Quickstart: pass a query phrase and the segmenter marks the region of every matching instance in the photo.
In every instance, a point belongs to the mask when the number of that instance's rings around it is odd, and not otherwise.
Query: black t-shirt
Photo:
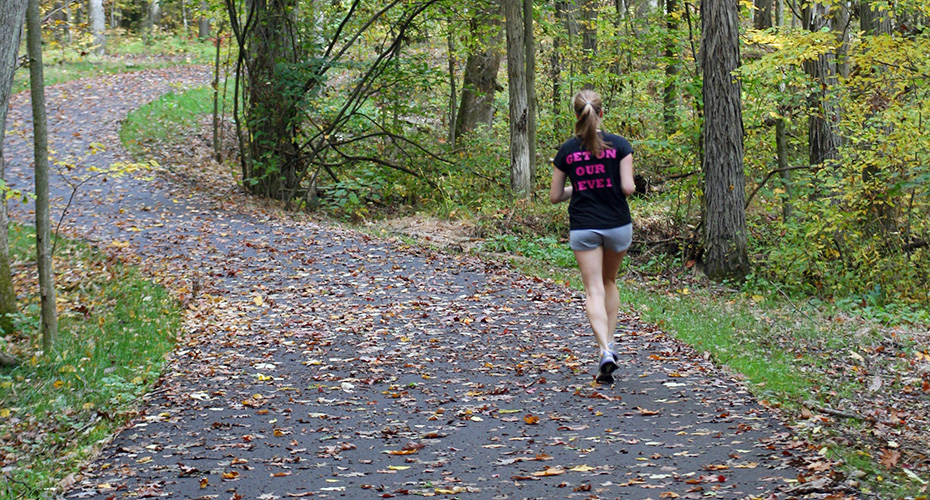
[[[632,222],[627,200],[621,189],[620,170],[620,161],[633,152],[632,147],[626,139],[615,134],[602,133],[602,138],[608,147],[597,157],[585,150],[579,137],[575,136],[562,145],[553,161],[554,166],[568,175],[573,187],[569,208],[570,229],[608,229],[623,226]]]

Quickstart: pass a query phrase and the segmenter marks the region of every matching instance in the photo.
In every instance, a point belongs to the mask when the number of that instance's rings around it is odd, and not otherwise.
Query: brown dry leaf
[[[894,450],[890,449],[886,449],[882,451],[880,460],[882,465],[887,469],[892,469],[896,467],[901,456],[901,452]]]
[[[529,425],[534,425],[538,423],[539,421],[539,417],[534,415],[529,414],[524,416],[524,422]]]

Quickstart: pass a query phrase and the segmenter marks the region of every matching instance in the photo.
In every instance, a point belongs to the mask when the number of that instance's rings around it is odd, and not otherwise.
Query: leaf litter
[[[372,237],[299,214],[282,213],[273,203],[250,199],[200,153],[172,160],[171,168],[149,178],[128,177],[89,185],[79,194],[65,223],[66,231],[139,263],[155,279],[174,290],[188,309],[183,336],[157,389],[146,401],[139,416],[106,446],[66,493],[65,498],[109,498],[169,495],[190,498],[335,497],[373,493],[384,498],[403,495],[492,497],[643,498],[764,497],[796,485],[801,475],[807,484],[823,479],[823,487],[802,494],[845,489],[829,464],[823,471],[809,470],[817,447],[793,435],[736,380],[688,347],[638,319],[634,310],[623,311],[618,346],[621,359],[614,386],[594,387],[595,358],[580,295],[558,283],[525,276],[502,264]],[[199,67],[115,76],[58,86],[49,94],[53,140],[60,154],[81,155],[88,145],[66,134],[77,129],[108,147],[87,161],[102,164],[124,159],[115,125],[128,110],[170,88],[166,81],[207,82],[210,74]],[[11,176],[29,179],[23,144],[11,146]],[[66,193],[60,183],[53,188],[61,201]]]

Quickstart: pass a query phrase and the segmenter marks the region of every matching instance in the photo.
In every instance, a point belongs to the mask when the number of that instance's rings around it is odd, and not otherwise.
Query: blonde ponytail
[[[602,103],[600,95],[593,91],[589,90],[582,90],[573,97],[573,105],[577,119],[575,127],[575,133],[581,140],[585,150],[590,152],[596,156],[600,154],[607,146],[598,132],[602,110]]]

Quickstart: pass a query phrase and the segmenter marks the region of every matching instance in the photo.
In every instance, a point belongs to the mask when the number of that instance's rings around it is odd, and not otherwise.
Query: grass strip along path
[[[64,224],[66,233],[87,239],[110,252],[134,255],[149,274],[174,288],[189,307],[184,333],[167,370],[135,419],[86,468],[64,497],[102,499],[159,497],[186,498],[381,498],[421,495],[448,498],[773,498],[819,495],[816,479],[828,475],[830,464],[809,459],[808,450],[736,381],[693,350],[625,312],[617,333],[621,362],[614,386],[593,386],[596,357],[579,294],[562,285],[521,275],[508,267],[464,255],[449,255],[254,206],[225,179],[210,186],[164,175],[95,176],[89,169],[128,161],[118,142],[118,124],[128,111],[180,85],[206,84],[211,76],[203,69],[182,67],[64,83],[48,90],[51,138],[55,159],[73,158],[71,175],[89,179],[78,191]],[[7,140],[10,184],[29,189],[31,157],[27,96],[18,95],[10,119],[19,130]],[[66,203],[72,190],[54,175],[58,209]],[[194,164],[173,166],[175,172],[203,168]]]

